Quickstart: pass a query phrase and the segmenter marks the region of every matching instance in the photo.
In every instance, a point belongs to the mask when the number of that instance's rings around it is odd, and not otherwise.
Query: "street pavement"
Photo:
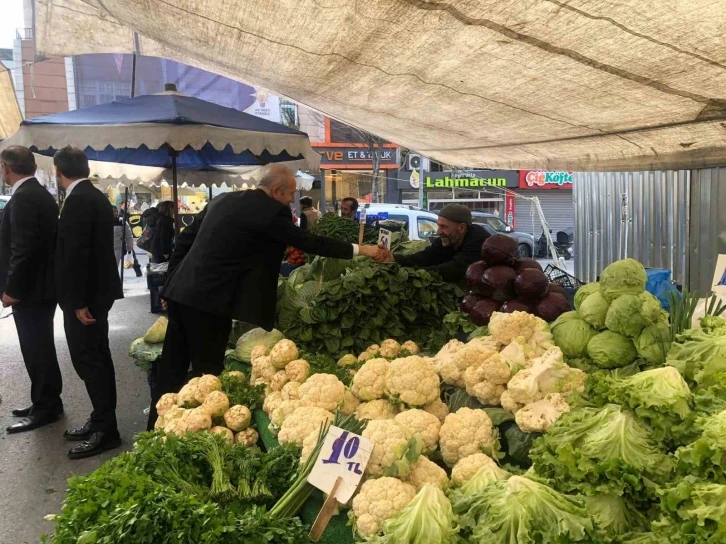
[[[94,458],[72,461],[67,458],[67,451],[73,444],[66,441],[62,436],[65,429],[82,426],[90,415],[91,407],[85,388],[73,369],[64,335],[62,314],[58,311],[55,318],[55,341],[63,379],[63,396],[65,414],[58,422],[30,432],[8,435],[4,429],[15,420],[10,413],[12,409],[28,406],[30,386],[20,350],[12,317],[0,320],[0,429],[0,544],[38,543],[41,535],[52,532],[52,523],[44,520],[45,515],[59,512],[65,493],[67,478],[72,475],[89,473],[119,452],[132,446],[132,437],[145,429],[146,417],[142,411],[149,405],[149,393],[145,374],[137,368],[127,354],[129,344],[144,333],[158,317],[150,313],[149,297],[145,277],[136,279],[133,270],[126,270],[124,280],[124,299],[115,304],[110,314],[110,344],[115,363],[118,398],[117,416],[123,444],[121,449],[111,451]],[[139,261],[145,266],[146,259],[140,256]]]

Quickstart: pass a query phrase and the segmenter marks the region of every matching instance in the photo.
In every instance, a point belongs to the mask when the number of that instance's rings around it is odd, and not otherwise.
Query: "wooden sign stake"
[[[339,476],[336,481],[331,491],[321,509],[311,529],[310,534],[313,541],[318,542],[326,528],[333,516],[338,505],[338,501],[335,497],[339,486],[343,479]]]

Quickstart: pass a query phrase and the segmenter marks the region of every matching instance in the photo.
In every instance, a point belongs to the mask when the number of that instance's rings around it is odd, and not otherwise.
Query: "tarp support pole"
[[[211,184],[210,187],[208,189],[208,203],[211,202],[211,201],[213,197],[213,192]]]
[[[128,220],[128,206],[129,190],[126,186],[124,193],[124,216],[122,222],[122,257],[120,263],[120,278],[122,289],[124,282],[124,266],[126,258],[126,230],[125,225]]]
[[[172,195],[174,203],[174,209],[175,213],[174,218],[176,235],[180,234],[181,220],[179,212],[178,197],[177,161],[177,157],[178,153],[172,149],[170,151],[172,166]]]

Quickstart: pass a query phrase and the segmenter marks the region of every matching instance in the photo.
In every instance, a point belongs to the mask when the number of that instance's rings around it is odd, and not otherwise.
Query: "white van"
[[[429,240],[436,235],[438,226],[437,223],[438,216],[434,213],[407,205],[399,204],[361,204],[366,210],[368,217],[375,215],[382,219],[401,221],[405,223],[408,230],[408,235],[410,240]]]

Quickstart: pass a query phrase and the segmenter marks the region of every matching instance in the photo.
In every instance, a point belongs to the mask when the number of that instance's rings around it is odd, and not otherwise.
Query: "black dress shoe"
[[[12,410],[12,415],[15,417],[27,417],[31,412],[33,408],[32,404],[31,406],[27,407],[28,408],[16,409]]]
[[[70,441],[82,441],[86,440],[90,437],[91,431],[91,420],[89,419],[81,428],[73,429],[69,429],[64,432],[64,438]]]
[[[56,413],[36,414],[32,414],[19,420],[19,421],[11,425],[6,429],[9,434],[24,432],[32,430],[48,424],[56,422],[60,418],[60,413]]]
[[[68,455],[69,459],[78,459],[85,458],[97,455],[105,451],[119,447],[121,444],[121,440],[117,431],[113,432],[95,431],[91,432],[87,440],[69,450]]]

